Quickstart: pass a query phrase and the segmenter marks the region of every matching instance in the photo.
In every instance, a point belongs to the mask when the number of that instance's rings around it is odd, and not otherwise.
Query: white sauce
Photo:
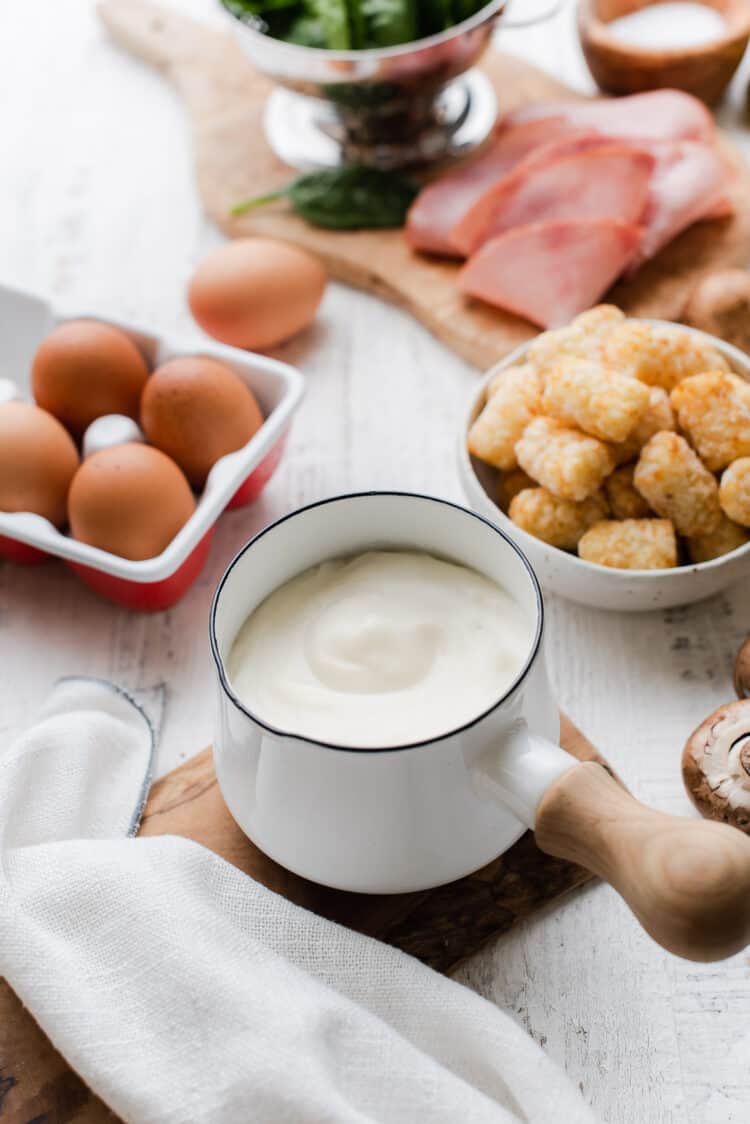
[[[705,4],[685,1],[678,2],[655,3],[611,21],[607,25],[608,32],[622,42],[645,49],[660,50],[683,49],[702,45],[720,38],[727,33],[727,24],[719,12]]]
[[[234,692],[260,719],[282,730],[337,744],[366,748],[394,746],[427,739],[453,730],[474,719],[500,699],[518,675],[530,652],[535,627],[518,604],[498,585],[473,570],[420,553],[379,551],[323,563],[301,574],[272,593],[243,623],[226,664]]]

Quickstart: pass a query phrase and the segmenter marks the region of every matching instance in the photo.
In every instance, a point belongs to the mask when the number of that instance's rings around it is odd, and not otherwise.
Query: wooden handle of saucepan
[[[547,853],[579,863],[611,884],[628,904],[649,934],[666,949],[689,960],[704,961],[718,960],[738,952],[750,942],[750,838],[735,828],[714,822],[671,816],[644,806],[633,797],[600,765],[589,761],[564,772],[549,788],[537,808],[535,832],[538,845]]]

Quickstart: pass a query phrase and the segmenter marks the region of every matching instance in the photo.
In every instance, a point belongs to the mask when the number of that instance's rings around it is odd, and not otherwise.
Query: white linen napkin
[[[199,845],[178,837],[133,838],[147,790],[155,739],[144,714],[121,690],[97,680],[70,679],[57,685],[35,726],[0,755],[0,971],[74,1069],[105,1102],[126,1121],[160,1124],[366,1124],[429,1124],[592,1123],[593,1117],[567,1079],[520,1028],[490,1003],[399,952],[290,905]]]

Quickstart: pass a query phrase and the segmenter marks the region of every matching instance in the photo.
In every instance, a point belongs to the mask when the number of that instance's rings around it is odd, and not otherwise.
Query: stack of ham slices
[[[492,141],[475,160],[422,189],[407,217],[406,238],[413,249],[426,253],[467,259],[457,278],[461,291],[547,328],[562,325],[596,302],[621,275],[629,276],[681,232],[698,220],[730,215],[733,207],[726,193],[732,173],[717,148],[713,119],[701,101],[676,90],[661,90],[608,101],[575,100],[526,104],[500,121]]]

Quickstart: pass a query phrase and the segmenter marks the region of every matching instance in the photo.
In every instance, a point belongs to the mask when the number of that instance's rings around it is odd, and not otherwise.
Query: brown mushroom
[[[728,823],[750,834],[750,700],[743,699],[719,707],[691,734],[685,746],[682,761],[683,778],[690,798],[704,817]]]
[[[746,699],[750,698],[750,638],[749,636],[740,649],[736,658],[734,672],[734,685],[737,696],[741,699]]]
[[[736,268],[716,271],[706,274],[693,291],[683,312],[683,321],[689,325],[712,334],[745,351],[750,353],[750,272]]]

